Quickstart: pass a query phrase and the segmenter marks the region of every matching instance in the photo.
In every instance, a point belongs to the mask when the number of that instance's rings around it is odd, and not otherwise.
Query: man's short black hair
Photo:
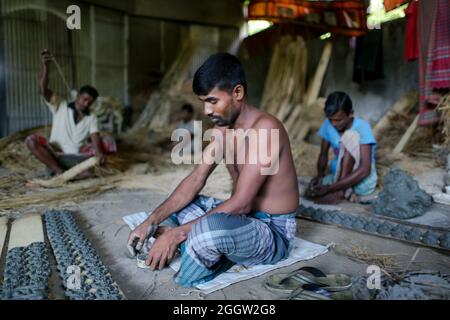
[[[352,102],[350,98],[346,93],[342,92],[334,92],[329,95],[326,101],[324,110],[326,117],[330,117],[334,115],[341,110],[343,111],[348,115],[349,115],[354,112]]]
[[[91,96],[95,101],[99,95],[98,91],[93,87],[88,85],[86,85],[80,88],[79,94],[83,94],[85,93]]]
[[[234,88],[238,85],[242,85],[246,93],[247,89],[247,84],[245,74],[242,66],[238,58],[228,53],[219,53],[210,56],[196,72],[193,81],[193,90],[196,95],[206,95],[209,93],[216,87],[221,90],[231,93]]]
[[[195,113],[194,112],[194,110],[192,106],[193,105],[188,104],[184,104],[181,109],[183,111],[185,111],[191,114]]]

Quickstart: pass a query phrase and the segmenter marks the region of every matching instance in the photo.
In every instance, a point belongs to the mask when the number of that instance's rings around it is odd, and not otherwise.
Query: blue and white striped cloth
[[[175,277],[175,281],[183,287],[192,287],[211,280],[237,263],[246,266],[261,264],[274,264],[288,257],[294,241],[296,230],[296,224],[295,213],[279,215],[271,215],[261,212],[257,212],[247,215],[235,215],[220,213],[213,214],[199,220],[192,228],[187,240],[181,245],[181,266]],[[191,203],[183,209],[171,216],[171,220],[178,225],[184,224],[203,216],[209,211],[218,206],[223,201],[213,198],[200,195]]]

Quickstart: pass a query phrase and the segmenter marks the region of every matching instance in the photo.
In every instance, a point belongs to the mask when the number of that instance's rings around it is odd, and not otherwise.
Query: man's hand
[[[187,235],[182,231],[178,228],[172,228],[167,230],[157,238],[149,252],[145,263],[152,270],[158,269],[161,270],[168,264],[172,261],[178,249],[178,245],[187,239]]]
[[[53,56],[48,49],[44,49],[41,53],[41,58],[43,65],[48,67],[50,62],[51,60],[52,62],[54,58]]]
[[[329,186],[323,185],[318,185],[320,186],[313,187],[312,192],[314,197],[321,197],[329,193],[330,191]]]
[[[321,185],[322,183],[323,177],[321,176],[317,176],[315,177],[311,180],[310,185],[312,187],[316,187]]]
[[[148,223],[145,221],[133,230],[130,234],[128,239],[128,243],[127,247],[131,254],[134,256],[139,252],[140,252],[147,238],[151,237],[156,231],[158,227],[156,225],[152,225]]]
[[[315,190],[319,188],[322,184],[323,177],[321,176],[317,176],[313,178],[308,185],[304,195],[307,199],[313,199],[316,197],[317,197]]]
[[[51,102],[50,101],[53,95],[53,91],[48,88],[49,80],[49,67],[50,61],[54,61],[54,58],[49,51],[49,50],[46,49],[41,52],[41,60],[43,64],[43,69],[39,82],[39,94],[42,95],[47,102]]]

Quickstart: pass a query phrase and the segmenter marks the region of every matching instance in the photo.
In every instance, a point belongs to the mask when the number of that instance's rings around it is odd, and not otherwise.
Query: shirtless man
[[[299,201],[298,184],[288,135],[281,122],[274,117],[250,105],[246,98],[246,81],[243,69],[238,59],[230,54],[218,54],[211,56],[199,69],[194,76],[193,90],[203,103],[205,113],[215,125],[223,139],[214,139],[203,151],[204,160],[210,157],[220,140],[225,154],[230,145],[237,142],[235,138],[227,139],[226,129],[260,130],[268,135],[274,130],[279,133],[278,148],[273,145],[270,138],[266,137],[268,152],[271,156],[269,162],[265,162],[258,158],[256,162],[248,161],[255,149],[251,139],[247,140],[245,157],[246,161],[242,164],[226,164],[233,182],[232,196],[225,201],[199,195],[209,176],[217,166],[217,162],[203,161],[182,181],[168,199],[161,204],[143,223],[130,233],[128,241],[129,248],[138,251],[144,246],[144,242],[157,227],[156,239],[147,256],[146,263],[152,270],[161,269],[170,262],[181,244],[181,267],[175,276],[175,281],[185,287],[191,287],[210,280],[236,263],[244,265],[273,264],[288,257],[295,236],[296,226],[295,214]],[[162,227],[158,224],[169,218],[179,226],[173,228]],[[277,169],[271,174],[262,174],[263,169],[271,167],[278,157]],[[238,148],[233,148],[235,160]]]

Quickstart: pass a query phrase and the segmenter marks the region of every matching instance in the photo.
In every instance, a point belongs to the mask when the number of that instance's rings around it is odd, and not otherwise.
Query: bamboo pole
[[[305,98],[305,105],[308,106],[315,102],[318,99],[320,90],[328,67],[332,52],[333,47],[331,42],[326,43],[322,53],[322,55],[317,68],[314,76],[306,93]]]
[[[402,137],[399,142],[394,149],[393,154],[398,154],[402,153],[403,150],[406,145],[409,141],[412,135],[417,128],[418,126],[419,115],[417,115],[414,120],[413,122]]]
[[[412,91],[407,93],[398,100],[393,105],[389,110],[378,122],[373,129],[373,133],[376,138],[379,138],[381,132],[387,129],[391,124],[392,120],[395,116],[404,112],[407,112],[417,103],[419,96],[417,92]]]
[[[70,169],[66,171],[62,174],[56,177],[49,180],[35,179],[31,181],[31,184],[39,185],[39,186],[47,188],[53,188],[60,187],[80,174],[98,165],[100,160],[96,157],[91,157]]]

